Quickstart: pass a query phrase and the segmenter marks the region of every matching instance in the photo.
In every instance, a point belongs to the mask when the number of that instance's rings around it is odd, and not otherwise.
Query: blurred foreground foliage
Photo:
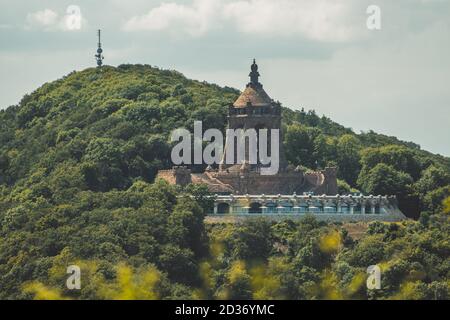
[[[181,192],[161,181],[154,185],[142,185],[123,192],[120,197],[143,201],[131,211],[123,208],[124,214],[110,215],[96,215],[90,221],[86,218],[70,223],[78,232],[73,235],[64,233],[64,223],[55,229],[51,238],[37,231],[37,237],[42,236],[41,241],[30,241],[23,232],[16,232],[11,240],[2,242],[1,252],[17,250],[15,258],[2,265],[2,298],[69,299],[450,299],[450,240],[450,207],[422,221],[405,221],[401,223],[334,224],[317,221],[313,216],[308,216],[299,221],[286,220],[278,223],[256,218],[239,223],[203,224],[204,208],[192,197],[174,197]],[[372,264],[381,267],[381,290],[371,291],[366,288],[366,268]],[[68,265],[78,265],[81,269],[81,290],[67,290],[66,285]],[[362,237],[352,237],[349,232],[355,225],[364,229]],[[49,246],[61,246],[56,255],[42,257]],[[101,201],[92,206],[89,216],[108,205]]]

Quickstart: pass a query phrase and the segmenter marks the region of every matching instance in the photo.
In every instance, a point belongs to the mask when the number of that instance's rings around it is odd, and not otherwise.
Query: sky
[[[24,94],[29,93],[46,82],[55,80],[72,71],[95,66],[96,30],[102,29],[105,64],[116,66],[125,63],[138,63],[178,70],[190,78],[242,89],[248,81],[249,68],[253,58],[257,59],[264,88],[272,98],[293,109],[312,109],[357,132],[371,130],[417,143],[426,150],[450,157],[450,0],[167,0],[163,2],[150,0],[79,0],[0,0],[0,109],[18,103]]]

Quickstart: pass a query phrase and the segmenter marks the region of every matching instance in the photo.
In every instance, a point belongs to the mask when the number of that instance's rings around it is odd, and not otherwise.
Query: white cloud
[[[286,36],[299,35],[308,38],[321,41],[345,41],[354,37],[356,33],[351,23],[351,16],[356,6],[354,0],[317,0],[313,1],[305,0],[246,0],[236,1],[214,0],[195,0],[189,5],[173,3],[163,3],[159,6],[152,9],[146,14],[132,17],[124,25],[124,31],[157,31],[166,30],[185,33],[194,36],[200,36],[217,27],[228,27],[246,34],[273,36]],[[365,15],[365,9],[360,15]]]
[[[41,29],[45,31],[53,31],[57,30],[66,31],[74,31],[79,30],[87,25],[87,21],[82,16],[80,8],[77,6],[72,5],[67,7],[65,14],[61,16],[56,12],[51,9],[46,8],[46,9],[27,14],[26,21],[25,29]]]
[[[247,1],[238,1],[230,3],[224,6],[224,14],[226,18],[231,19],[236,28],[244,33],[251,34],[270,35],[275,36],[280,35],[284,36],[299,35],[315,40],[322,41],[345,41],[350,39],[355,36],[355,32],[350,24],[349,18],[352,14],[351,9],[354,5],[353,1],[343,1],[339,0],[335,1],[323,0],[308,1],[282,0],[275,1],[269,0],[249,0]]]
[[[133,17],[126,22],[124,26],[124,30],[129,31],[145,31],[143,30],[157,31],[175,28],[180,30],[192,36],[199,36],[204,34],[212,27],[213,21],[217,14],[218,9],[220,9],[220,0],[194,0],[193,4],[189,6],[175,3],[163,3],[158,7],[152,9],[145,15]]]
[[[45,9],[43,10],[28,14],[26,19],[29,27],[42,27],[46,29],[52,28],[52,27],[58,23],[58,14],[54,11],[50,9]]]

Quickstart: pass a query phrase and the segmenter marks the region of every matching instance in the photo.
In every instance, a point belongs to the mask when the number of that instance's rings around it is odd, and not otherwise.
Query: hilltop
[[[204,129],[212,128],[225,129],[228,105],[240,94],[238,90],[188,79],[178,72],[160,69],[146,65],[122,65],[117,67],[90,68],[79,72],[73,72],[56,81],[45,84],[21,100],[19,104],[0,111],[0,187],[3,194],[25,193],[32,199],[39,197],[63,200],[82,190],[102,191],[125,190],[136,180],[152,182],[158,169],[170,168],[170,147],[168,136],[173,129],[183,127],[192,130],[194,120],[203,120]],[[324,116],[318,116],[314,110],[305,111],[283,108],[284,145],[289,162],[313,170],[330,165],[338,165],[341,190],[346,192],[359,190],[368,194],[394,194],[399,197],[402,209],[411,217],[418,217],[419,211],[436,209],[448,190],[450,166],[450,159],[421,150],[416,144],[372,132],[358,134]],[[194,170],[205,169],[197,165]]]

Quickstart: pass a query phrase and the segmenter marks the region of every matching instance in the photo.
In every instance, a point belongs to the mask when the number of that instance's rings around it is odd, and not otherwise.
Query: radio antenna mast
[[[97,54],[95,56],[98,68],[99,67],[101,67],[103,63],[104,56],[102,55],[103,51],[101,47],[101,31],[99,28],[98,33],[98,45]]]

